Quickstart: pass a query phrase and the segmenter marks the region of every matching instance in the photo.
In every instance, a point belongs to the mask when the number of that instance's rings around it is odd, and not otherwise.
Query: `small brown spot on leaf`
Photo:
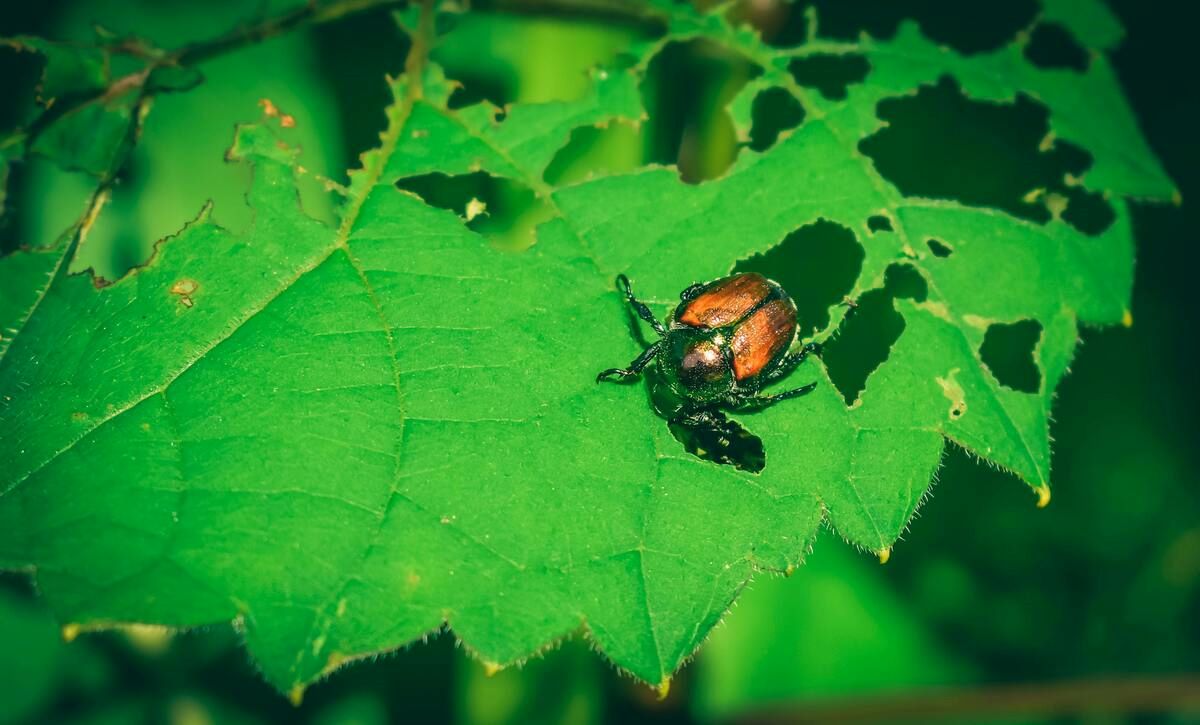
[[[71,416],[73,422],[80,423],[85,423],[88,419],[88,415],[84,412],[74,412]]]
[[[265,115],[269,117],[274,117],[279,115],[279,110],[271,100],[267,98],[262,98],[259,102],[260,107],[262,108]]]
[[[195,280],[184,278],[175,282],[170,289],[170,292],[178,296],[180,304],[187,308],[191,308],[194,304],[192,297],[199,288],[199,284]]]
[[[284,128],[294,128],[296,124],[295,120],[293,116],[289,114],[283,114],[280,119],[280,125]]]

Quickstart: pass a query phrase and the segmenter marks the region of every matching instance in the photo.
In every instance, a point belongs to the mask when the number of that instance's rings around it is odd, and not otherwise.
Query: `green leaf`
[[[42,292],[49,286],[54,270],[62,257],[62,250],[40,249],[21,249],[0,257],[0,357],[4,354],[11,340],[20,329]]]
[[[52,42],[29,36],[0,39],[0,45],[27,52],[35,52],[43,56],[45,63],[37,91],[38,102],[45,110],[38,119],[30,119],[31,128],[37,129],[20,137],[29,152],[52,159],[66,169],[84,171],[99,177],[108,171],[127,137],[139,97],[137,84],[128,83],[121,87],[113,86],[112,53],[103,46]]]
[[[37,53],[43,56],[45,63],[38,87],[38,102],[48,107],[64,97],[76,94],[89,94],[102,92],[111,82],[111,60],[107,50],[97,46],[55,42],[32,36],[18,36],[10,38],[0,38],[0,46],[11,48],[18,51]]]
[[[214,223],[209,210],[160,247],[148,265],[98,290],[86,276],[58,276],[0,363],[0,567],[36,567],[40,589],[65,622],[149,621],[182,627],[239,618],[250,650],[272,684],[292,691],[351,659],[399,646],[447,623],[478,656],[498,666],[516,662],[581,626],[616,665],[660,685],[695,651],[754,572],[793,570],[824,519],[853,544],[887,555],[928,489],[947,438],[1017,475],[1048,498],[1050,404],[1077,344],[1077,324],[1115,323],[1128,309],[1133,245],[1125,197],[1166,197],[1174,190],[1141,141],[1111,135],[1137,132],[1110,76],[1091,68],[1100,99],[1079,96],[1060,75],[1028,67],[1015,48],[967,59],[934,47],[909,28],[887,43],[861,42],[873,70],[842,102],[814,98],[785,72],[788,56],[711,16],[669,6],[671,33],[663,40],[633,45],[634,64],[595,72],[590,92],[575,101],[513,105],[501,119],[489,104],[449,110],[450,83],[431,65],[395,82],[381,147],[365,155],[333,227],[297,209],[297,156],[270,125],[242,126],[229,157],[251,168],[252,225],[236,233]],[[765,444],[767,467],[758,475],[694,458],[675,440],[640,386],[596,385],[595,373],[638,354],[613,277],[626,272],[660,315],[692,281],[712,279],[822,218],[853,231],[866,252],[852,296],[884,287],[889,267],[910,266],[928,288],[923,301],[897,300],[903,331],[854,404],[847,406],[820,360],[803,367],[791,381],[820,381],[814,394],[739,420]],[[857,146],[880,128],[878,101],[911,93],[950,73],[973,95],[1007,101],[1026,83],[1050,109],[1053,129],[1096,156],[1084,186],[1110,194],[1117,221],[1090,237],[1056,218],[1043,225],[955,201],[905,197]],[[686,185],[672,168],[650,168],[555,188],[544,180],[546,169],[577,127],[642,118],[638,83],[651,55],[666,42],[692,36],[727,45],[763,67],[763,82],[786,89],[804,106],[805,122],[762,154],[745,150],[722,178]],[[395,188],[398,181],[421,173],[465,174],[480,170],[527,187],[550,209],[531,249],[500,252],[456,215]],[[980,360],[990,326],[1026,320],[1041,325],[1034,358],[1041,384],[1030,394],[1006,386]],[[888,217],[892,232],[871,234],[867,219]],[[926,249],[932,237],[955,250],[946,258]],[[424,44],[418,40],[410,67],[419,68]]]

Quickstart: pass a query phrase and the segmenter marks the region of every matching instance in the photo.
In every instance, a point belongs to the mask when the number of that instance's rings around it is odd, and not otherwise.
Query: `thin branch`
[[[612,25],[621,25],[656,33],[665,33],[668,25],[666,17],[639,0],[494,0],[489,3],[479,3],[475,6],[515,15],[527,15],[602,22]]]
[[[97,92],[67,99],[61,99],[41,113],[29,126],[22,137],[26,144],[31,144],[42,131],[58,119],[90,104],[106,102],[126,93],[135,92],[145,95],[144,88],[153,71],[165,67],[189,67],[300,28],[315,26],[339,20],[361,12],[404,5],[404,0],[342,0],[325,4],[313,2],[252,25],[166,52],[149,49],[139,42],[127,41],[107,46],[107,51],[129,55],[146,60],[146,65],[139,70],[113,80],[108,87]],[[123,162],[127,155],[119,154],[117,160]],[[119,169],[124,163],[118,163],[113,171]],[[131,128],[137,120],[131,119]]]
[[[1047,717],[1086,714],[1119,714],[1200,711],[1200,674],[1185,674],[1159,678],[1102,678],[1044,683],[988,686],[961,690],[934,690],[873,697],[842,698],[807,702],[763,710],[734,720],[741,725],[771,725],[815,723],[892,722],[902,721],[925,722],[948,718],[972,720],[1024,716]]]
[[[337,2],[326,4],[309,3],[296,9],[248,27],[236,29],[230,33],[183,47],[168,55],[169,64],[194,65],[224,54],[271,38],[305,26],[314,26],[338,20],[359,13],[387,7],[396,7],[406,4],[403,0],[342,0]]]

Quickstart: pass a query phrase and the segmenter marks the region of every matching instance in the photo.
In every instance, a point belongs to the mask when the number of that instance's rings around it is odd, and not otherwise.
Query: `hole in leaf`
[[[1037,393],[1041,383],[1041,374],[1033,358],[1034,350],[1042,335],[1042,325],[1035,320],[1022,320],[1012,324],[996,323],[989,326],[980,349],[980,356],[984,364],[1000,384],[1020,392]]]
[[[1078,44],[1070,32],[1058,23],[1041,23],[1034,29],[1024,51],[1025,58],[1038,67],[1050,69],[1055,68],[1065,68],[1083,72],[1087,70],[1089,63],[1089,53]]]
[[[928,287],[925,280],[914,266],[904,263],[896,263],[889,266],[885,273],[885,290],[895,298],[911,299],[917,302],[923,302],[927,299]]]
[[[672,424],[668,425],[671,434],[683,445],[687,452],[701,459],[724,465],[730,465],[738,469],[755,473],[761,472],[765,466],[765,451],[762,441],[735,421],[725,417],[718,427],[695,427]]]
[[[967,205],[997,208],[1034,222],[1045,223],[1053,216],[1048,204],[1055,197],[1085,201],[1078,194],[1073,198],[1066,181],[1068,175],[1078,176],[1091,165],[1091,156],[1079,148],[1060,141],[1043,151],[1048,129],[1048,112],[1045,106],[1021,94],[1011,105],[969,100],[948,76],[935,85],[922,87],[915,96],[887,99],[878,104],[877,114],[888,125],[860,143],[860,149],[872,159],[878,170],[905,194],[955,200]],[[1086,204],[1108,206],[1102,197],[1086,200]],[[1081,217],[1075,214],[1062,215],[1069,224]],[[989,170],[985,175],[975,172],[981,168]]]
[[[1067,201],[1067,205],[1061,216],[1063,220],[1070,224],[1085,234],[1098,235],[1110,226],[1116,219],[1115,213],[1102,194],[1091,192],[1077,186],[1067,188],[1065,194]]]
[[[486,73],[482,72],[459,71],[454,79],[460,84],[452,92],[446,102],[449,109],[457,110],[486,101],[502,110],[514,95],[516,83],[515,74],[495,71]]]
[[[13,208],[21,208],[25,202],[27,185],[26,181],[27,171],[25,163],[9,163],[6,173],[0,173],[0,225],[0,257],[31,244],[20,225],[22,215],[12,213]]]
[[[756,272],[776,281],[787,291],[797,305],[800,336],[805,337],[829,324],[831,307],[841,302],[851,290],[860,273],[865,253],[852,231],[836,223],[821,220],[793,231],[779,243],[765,252],[740,261],[733,269],[734,273]]]
[[[953,252],[952,248],[946,244],[938,240],[930,238],[926,243],[931,252],[935,257],[944,258],[951,256]]]
[[[958,0],[863,0],[855,3],[842,0],[802,0],[793,4],[744,1],[739,5],[786,5],[786,10],[750,12],[742,11],[731,17],[753,23],[771,45],[794,46],[805,41],[807,29],[805,15],[809,7],[816,7],[818,37],[856,41],[863,32],[880,39],[893,37],[902,19],[912,18],[919,24],[923,33],[936,42],[947,45],[961,53],[970,54],[994,50],[1011,41],[1018,32],[1031,24],[1040,8],[1036,0],[1013,0],[992,3],[962,2]]]
[[[21,52],[6,46],[0,46],[0,97],[6,100],[0,106],[0,131],[10,131],[30,121],[34,115],[36,103],[36,87],[44,66],[44,59],[39,54],[28,52]]]
[[[843,321],[836,335],[825,344],[821,357],[827,368],[831,380],[843,397],[847,405],[852,405],[864,389],[868,378],[888,358],[892,346],[900,336],[905,326],[903,318],[895,309],[893,294],[886,289],[875,289],[864,293],[857,302],[857,309]]]
[[[543,175],[544,180],[553,187],[576,183],[592,177],[635,171],[641,165],[644,143],[641,127],[617,121],[603,127],[587,126],[573,129],[567,144],[556,153]]]
[[[750,133],[750,148],[756,151],[764,151],[776,142],[781,132],[797,127],[804,119],[804,111],[798,100],[786,89],[774,87],[760,92],[754,99],[752,107],[752,127]]]
[[[549,207],[525,186],[502,177],[495,177],[483,172],[475,172],[470,174],[453,176],[435,173],[401,179],[395,184],[398,188],[414,193],[432,206],[451,211],[462,217],[467,227],[490,238],[496,245],[503,248],[522,249],[532,243],[534,226],[552,216]]]
[[[761,73],[761,69],[744,58],[713,42],[700,39],[667,44],[650,62],[642,91],[649,117],[646,134],[648,162],[677,165],[683,182],[694,183],[717,177],[727,169],[736,155],[737,143],[734,127],[726,106],[747,82]]]
[[[889,217],[882,215],[874,215],[868,218],[868,228],[873,234],[881,231],[894,231]]]
[[[384,8],[373,11],[349,15],[338,22],[315,24],[309,32],[319,57],[318,71],[336,102],[334,107],[342,132],[343,160],[330,164],[332,168],[342,169],[353,166],[361,153],[379,145],[379,136],[388,120],[383,113],[368,113],[363,110],[384,108],[392,101],[391,92],[379,79],[398,68],[402,68],[411,43],[406,34],[400,31]],[[354,48],[354,53],[347,53],[346,48]]]
[[[870,65],[864,56],[855,54],[843,55],[816,55],[793,59],[789,65],[789,70],[797,83],[803,86],[816,88],[824,97],[833,100],[839,100],[847,97],[847,89],[850,84],[862,82],[870,71]]]

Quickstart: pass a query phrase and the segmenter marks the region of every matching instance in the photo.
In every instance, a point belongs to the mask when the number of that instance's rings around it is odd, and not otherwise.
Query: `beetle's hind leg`
[[[763,384],[768,384],[781,379],[791,372],[811,354],[820,354],[822,348],[819,342],[808,342],[799,351],[786,355],[779,366],[763,376]]]
[[[662,342],[657,341],[644,350],[636,359],[631,362],[628,368],[622,369],[617,368],[605,370],[597,375],[596,382],[600,382],[615,377],[622,379],[639,374],[661,350]]]
[[[762,410],[784,400],[809,394],[818,386],[815,382],[794,389],[771,395],[747,395],[736,400],[730,405],[731,409],[742,412],[752,412]]]
[[[620,273],[617,277],[617,283],[619,288],[625,296],[627,301],[641,319],[651,324],[654,330],[661,336],[666,334],[666,330],[662,323],[657,319],[647,305],[636,298],[632,292],[630,282],[627,276]]]
[[[728,419],[721,411],[708,408],[698,408],[684,411],[669,420],[669,423],[692,427],[710,427],[716,429],[720,429],[728,423]]]

